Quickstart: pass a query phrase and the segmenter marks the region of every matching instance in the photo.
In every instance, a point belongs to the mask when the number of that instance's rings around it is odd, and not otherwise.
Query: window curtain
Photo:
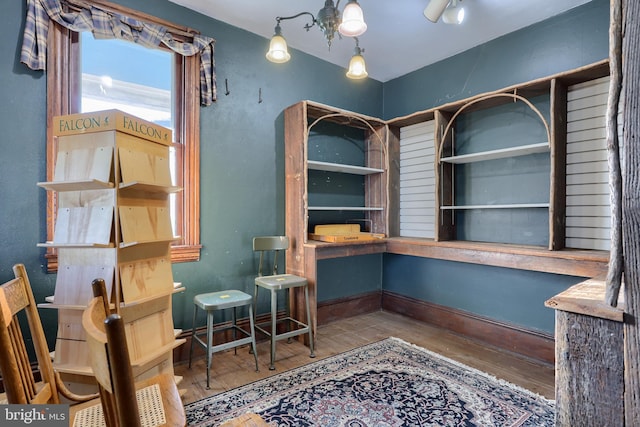
[[[91,31],[96,39],[119,38],[151,48],[156,48],[162,43],[174,51],[185,56],[200,54],[201,105],[209,106],[217,99],[215,72],[215,64],[213,56],[215,39],[196,34],[190,35],[193,39],[191,43],[175,39],[166,28],[100,9],[93,5],[81,6],[80,11],[64,12],[60,0],[27,0],[27,12],[21,52],[21,62],[33,70],[46,70],[46,47],[49,19],[75,32]]]

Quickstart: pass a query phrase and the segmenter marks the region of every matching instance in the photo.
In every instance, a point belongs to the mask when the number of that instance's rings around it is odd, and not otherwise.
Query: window
[[[113,109],[117,109],[170,129],[175,130],[175,106],[172,101],[174,84],[173,77],[173,53],[167,49],[150,49],[126,41],[115,39],[97,40],[88,32],[82,32],[80,36],[80,58],[81,82],[80,87],[81,113]],[[178,214],[175,193],[170,195],[172,225],[174,235],[181,235],[177,222]],[[176,152],[182,149],[181,144],[174,144],[170,151],[170,165],[173,183],[177,181]],[[152,73],[139,71],[153,69]]]
[[[182,238],[172,246],[172,262],[182,262],[198,260],[200,256],[199,219],[199,115],[200,102],[199,91],[200,80],[198,55],[184,56],[161,48],[149,49],[119,40],[93,40],[90,34],[80,34],[54,24],[49,32],[47,75],[48,122],[47,135],[47,181],[53,178],[56,148],[50,125],[54,116],[112,108],[117,108],[173,129],[174,143],[172,149],[172,172],[175,184],[184,188],[172,201],[172,220],[175,234]],[[94,88],[107,93],[108,77],[100,82],[100,78],[109,74],[108,70],[98,75],[93,66],[83,62],[87,57],[83,52],[83,45],[102,50],[117,48],[143,50],[140,54],[154,59],[153,74],[141,72],[137,76],[148,75],[155,79],[161,76],[162,83],[142,80],[136,80],[110,75],[112,84],[116,80],[131,89],[148,91],[144,98],[150,101],[152,92],[161,105],[135,105],[125,99],[126,88],[118,99],[109,99],[110,104],[101,104],[105,97],[95,96]],[[56,199],[54,194],[48,194],[47,211],[47,241],[53,238],[55,221]],[[49,272],[57,270],[57,255],[53,249],[46,253]],[[118,7],[120,13],[139,18],[139,13]],[[167,26],[168,22],[156,20],[144,14],[145,21]],[[161,72],[157,72],[157,63],[161,63]],[[121,61],[113,60],[104,63],[115,63]],[[158,113],[156,120],[150,115]],[[131,68],[131,61],[126,63]]]

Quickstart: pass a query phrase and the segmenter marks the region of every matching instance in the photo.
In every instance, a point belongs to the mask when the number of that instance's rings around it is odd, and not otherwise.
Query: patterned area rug
[[[226,420],[248,412],[258,413],[272,426],[346,426],[350,427],[373,426],[554,426],[554,406],[552,402],[523,389],[396,338],[391,338],[303,366],[193,403],[186,406],[188,426],[215,426]]]

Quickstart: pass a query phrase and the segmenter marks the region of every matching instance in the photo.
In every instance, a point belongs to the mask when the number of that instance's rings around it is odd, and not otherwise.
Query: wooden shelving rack
[[[128,344],[135,375],[140,379],[161,372],[173,373],[173,350],[185,340],[177,340],[172,317],[172,294],[184,289],[173,281],[170,256],[171,244],[176,238],[172,231],[169,195],[181,189],[172,185],[169,166],[169,150],[172,139],[171,130],[116,110],[104,111],[55,117],[53,127],[57,142],[57,156],[53,181],[37,184],[47,190],[56,192],[58,204],[53,241],[44,243],[38,246],[55,248],[59,258],[55,292],[40,307],[58,309],[58,331],[53,359],[55,368],[80,384],[93,382],[81,320],[82,313],[91,298],[91,282],[96,278],[104,278],[114,308],[125,320]]]

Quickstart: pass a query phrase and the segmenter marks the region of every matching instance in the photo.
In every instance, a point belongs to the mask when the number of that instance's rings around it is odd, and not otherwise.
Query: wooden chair
[[[88,407],[72,412],[72,420],[78,419],[78,425],[88,425],[83,421],[101,417],[95,411],[101,411],[107,427],[135,427],[143,425],[172,426],[186,426],[186,418],[183,404],[174,377],[166,372],[135,383],[129,356],[123,320],[119,315],[110,313],[106,295],[106,289],[103,279],[97,279],[92,283],[94,296],[82,316],[82,325],[85,332],[90,355],[91,365],[98,383],[102,408]],[[154,421],[148,422],[151,417]]]
[[[78,395],[69,391],[61,379],[58,373],[54,370],[44,332],[31,287],[24,264],[17,264],[13,266],[14,278],[0,286],[0,370],[2,374],[7,404],[56,404],[61,402],[60,395],[73,402],[85,402],[96,398],[98,394],[88,395]],[[25,315],[41,378],[41,382],[36,380],[33,373],[27,343],[24,338],[27,331],[22,332],[19,317]]]

